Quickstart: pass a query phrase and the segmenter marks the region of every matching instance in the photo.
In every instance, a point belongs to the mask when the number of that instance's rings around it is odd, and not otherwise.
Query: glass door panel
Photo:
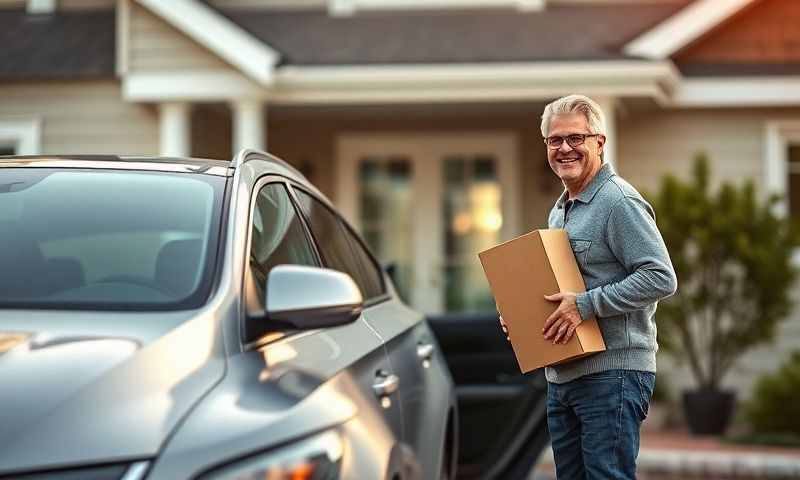
[[[476,253],[500,243],[503,220],[500,183],[497,173],[497,159],[491,155],[452,155],[444,158],[442,163],[444,183],[442,205],[442,224],[444,231],[444,272],[445,310],[451,312],[490,310],[494,308],[494,301]]]
[[[412,164],[408,157],[400,156],[376,156],[362,157],[359,163],[359,175],[360,193],[359,204],[361,233],[370,248],[382,262],[395,264],[394,279],[398,292],[403,299],[408,301],[411,293],[413,277],[412,212],[412,196],[411,192],[412,174]]]

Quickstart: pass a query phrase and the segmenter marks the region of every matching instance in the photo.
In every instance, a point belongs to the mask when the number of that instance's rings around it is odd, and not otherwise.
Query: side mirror
[[[294,265],[280,265],[273,268],[268,274],[265,303],[267,320],[283,323],[298,329],[311,329],[343,325],[356,320],[362,311],[363,299],[360,290],[351,277],[344,273],[328,269]]]

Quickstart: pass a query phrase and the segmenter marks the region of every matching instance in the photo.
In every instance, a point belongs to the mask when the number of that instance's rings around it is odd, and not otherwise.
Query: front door
[[[494,310],[494,303],[477,256],[478,252],[519,234],[519,177],[516,136],[511,133],[464,132],[459,134],[351,134],[340,136],[338,143],[338,173],[336,200],[343,214],[359,229],[371,248],[382,261],[394,263],[395,282],[402,297],[415,308],[429,314]]]

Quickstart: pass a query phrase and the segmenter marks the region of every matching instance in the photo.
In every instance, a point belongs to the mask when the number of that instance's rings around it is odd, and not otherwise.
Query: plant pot
[[[722,435],[729,425],[732,418],[736,395],[733,391],[698,390],[696,391],[687,391],[683,393],[683,405],[686,418],[691,433],[701,435]]]

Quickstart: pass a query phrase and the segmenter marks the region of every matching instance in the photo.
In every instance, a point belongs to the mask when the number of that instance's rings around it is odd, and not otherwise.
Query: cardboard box
[[[566,231],[559,229],[536,230],[479,253],[479,257],[503,319],[508,328],[510,340],[522,373],[546,366],[559,363],[605,350],[605,345],[596,319],[585,320],[579,325],[570,341],[565,344],[553,345],[552,340],[545,340],[542,330],[545,321],[558,306],[556,302],[547,301],[543,296],[564,291],[585,292],[585,285],[570,245]]]

